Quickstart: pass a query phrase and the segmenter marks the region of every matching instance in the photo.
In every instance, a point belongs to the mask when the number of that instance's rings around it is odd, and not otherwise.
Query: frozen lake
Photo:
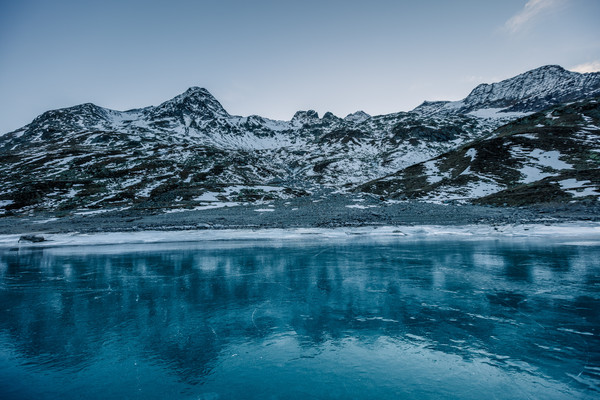
[[[333,240],[323,238],[285,241],[235,241],[133,245],[0,249],[0,399],[86,398],[91,399],[290,399],[403,398],[426,399],[455,398],[465,399],[596,398],[600,395],[600,242],[566,243],[550,239],[434,240],[395,238]]]

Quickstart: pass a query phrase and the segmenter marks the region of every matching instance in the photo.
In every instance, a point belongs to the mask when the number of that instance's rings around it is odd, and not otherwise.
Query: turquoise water
[[[441,399],[530,399],[599,398],[600,389],[600,246],[531,241],[459,241],[407,240],[357,241],[237,242],[0,250],[0,399],[85,399],[350,399]]]

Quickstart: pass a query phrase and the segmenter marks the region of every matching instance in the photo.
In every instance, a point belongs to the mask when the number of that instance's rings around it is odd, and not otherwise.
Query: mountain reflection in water
[[[592,398],[600,394],[600,247],[509,241],[405,241],[373,242],[359,240],[324,243],[294,242],[272,244],[257,242],[0,250],[0,398],[56,397],[121,398],[348,398],[477,398],[494,392],[493,398],[562,398],[569,396]]]

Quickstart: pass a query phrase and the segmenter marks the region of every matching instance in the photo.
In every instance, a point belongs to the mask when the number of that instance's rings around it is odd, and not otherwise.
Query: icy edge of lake
[[[79,233],[59,234],[42,234],[46,240],[39,243],[19,242],[20,235],[0,235],[0,246],[4,247],[17,245],[29,247],[100,245],[215,241],[240,240],[284,240],[313,239],[341,239],[353,237],[369,237],[373,238],[402,237],[418,239],[423,238],[480,240],[512,237],[566,239],[588,239],[572,244],[600,245],[600,223],[592,222],[573,222],[548,225],[536,224],[514,225],[480,225],[446,226],[425,225],[417,226],[393,226],[371,227],[262,229],[156,231],[114,232],[83,234]]]

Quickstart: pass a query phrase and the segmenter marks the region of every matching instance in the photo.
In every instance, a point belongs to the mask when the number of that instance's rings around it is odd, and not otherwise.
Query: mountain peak
[[[568,71],[561,66],[559,65],[544,65],[546,66],[542,66],[529,71],[527,72],[542,71],[552,71],[560,72],[564,72]]]
[[[207,89],[195,86],[189,88],[183,93],[161,104],[154,109],[153,116],[180,116],[184,115],[200,117],[228,117],[229,115],[219,102]]]
[[[526,72],[511,78],[495,83],[478,85],[463,101],[465,107],[463,111],[470,111],[481,108],[511,108],[506,111],[520,111],[525,112],[534,111],[564,102],[574,100],[578,98],[592,96],[600,91],[600,73],[594,74],[582,74],[569,71],[558,65],[547,65]]]
[[[195,86],[188,88],[185,92],[168,101],[185,102],[192,102],[215,103],[219,103],[216,99],[207,89]]]
[[[33,126],[48,123],[57,123],[66,122],[73,123],[73,121],[84,121],[82,120],[90,121],[103,120],[107,118],[107,109],[88,102],[71,107],[47,111],[35,118],[32,122]]]
[[[347,115],[343,120],[356,123],[360,123],[372,117],[371,116],[365,112],[361,110],[360,110],[353,113]]]
[[[314,122],[319,119],[318,113],[314,110],[309,110],[307,111],[297,111],[294,115],[291,121],[294,122],[306,123],[310,122]]]
[[[333,112],[328,111],[322,116],[323,120],[328,120],[326,121],[333,120],[331,121],[335,120],[340,119],[332,113]]]
[[[200,87],[196,86],[193,86],[189,88],[181,95],[192,96],[200,95],[203,96],[208,96],[213,97],[211,93],[205,88]]]

